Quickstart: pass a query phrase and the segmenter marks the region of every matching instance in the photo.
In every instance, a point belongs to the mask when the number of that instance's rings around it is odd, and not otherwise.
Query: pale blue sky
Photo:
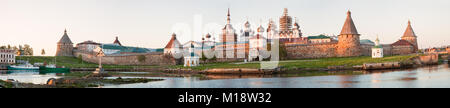
[[[46,50],[48,55],[54,55],[57,41],[62,37],[64,28],[68,29],[70,37],[75,44],[87,40],[92,40],[98,42],[109,43],[113,42],[115,36],[118,35],[123,45],[153,48],[163,48],[170,37],[174,25],[178,23],[185,23],[193,29],[194,15],[200,15],[203,19],[201,24],[214,23],[221,25],[225,24],[227,7],[231,7],[231,18],[235,28],[240,29],[243,22],[248,18],[254,29],[262,22],[266,26],[270,18],[277,20],[282,14],[283,8],[288,8],[290,16],[298,18],[302,30],[305,35],[332,34],[339,34],[340,30],[345,19],[347,10],[351,10],[356,25],[362,39],[368,39],[375,40],[377,33],[381,39],[381,43],[392,43],[399,39],[406,28],[408,19],[412,20],[413,28],[418,36],[420,48],[435,46],[447,45],[450,41],[450,0],[0,0],[0,45],[7,45],[30,44],[35,50],[35,54],[39,55],[42,48]],[[186,36],[179,36],[182,43],[192,39],[199,40],[201,36],[197,35],[193,38]]]

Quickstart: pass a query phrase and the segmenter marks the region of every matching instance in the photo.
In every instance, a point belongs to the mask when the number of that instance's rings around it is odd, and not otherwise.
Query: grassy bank
[[[372,58],[368,56],[355,57],[337,58],[328,58],[312,59],[292,60],[280,61],[279,64],[280,67],[284,67],[288,69],[301,68],[306,68],[315,69],[326,68],[329,66],[345,66],[349,67],[357,65],[361,65],[365,63],[371,63],[392,62],[408,62],[409,59],[414,57],[418,55],[403,55],[401,56],[389,56],[382,58]],[[195,70],[200,70],[218,68],[251,68],[255,69],[260,68],[260,63],[254,62],[250,63],[221,63],[201,64],[203,65],[196,67],[191,68]],[[178,66],[173,66],[169,68],[184,68],[184,67],[180,65]]]
[[[368,56],[355,57],[337,58],[328,58],[312,59],[292,60],[280,61],[279,64],[280,67],[284,67],[288,69],[301,68],[306,68],[315,69],[326,68],[329,66],[345,66],[349,67],[357,65],[361,65],[365,63],[370,63],[393,62],[407,62],[411,58],[418,55],[403,55],[401,56],[389,56],[382,58],[377,58],[375,59]],[[260,68],[260,63],[256,62],[249,63],[217,63],[201,64],[201,66],[191,68],[197,70],[201,70],[219,68],[251,68],[256,69]],[[71,68],[97,68],[99,64],[84,62],[77,58],[73,57],[56,57],[56,62],[58,66],[63,66]],[[46,62],[50,64],[54,64],[55,57],[47,56],[24,56],[22,57],[17,57],[16,60],[24,60],[28,61],[33,64],[34,63],[41,63]],[[112,65],[102,65],[106,69],[122,69],[145,68],[161,68],[161,66],[134,66]],[[186,68],[181,65],[177,65],[175,66],[170,66],[167,68]]]
[[[10,82],[8,82],[1,80],[0,80],[0,88],[12,88],[13,86],[14,85]]]
[[[56,57],[56,64],[59,66],[63,66],[71,68],[97,68],[98,66],[98,64],[86,62],[74,57]],[[16,57],[16,60],[23,60],[28,61],[32,64],[37,63],[43,63],[45,62],[49,64],[55,64],[55,57],[53,56],[19,56],[21,57]],[[155,68],[160,66],[133,66],[115,65],[103,65],[103,68],[108,69],[118,68],[123,69],[142,68]]]

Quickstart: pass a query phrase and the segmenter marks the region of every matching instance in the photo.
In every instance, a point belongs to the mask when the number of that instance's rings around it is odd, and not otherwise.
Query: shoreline
[[[164,69],[163,72],[176,73],[195,73],[208,75],[209,74],[238,74],[236,75],[243,74],[264,74],[262,75],[273,74],[284,73],[292,71],[301,71],[299,72],[306,71],[362,71],[381,70],[404,69],[410,69],[417,68],[425,66],[439,65],[445,62],[439,60],[439,55],[429,54],[431,55],[417,55],[413,57],[403,61],[390,62],[374,63],[364,63],[361,65],[356,65],[348,66],[344,65],[338,66],[328,66],[325,68],[302,68],[294,67],[288,68],[283,66],[273,69],[268,69],[246,68],[216,68],[200,70],[197,70],[189,68]]]
[[[210,79],[233,78],[240,78],[243,76],[248,75],[252,76],[253,75],[261,76],[270,75],[268,76],[275,75],[279,75],[295,73],[301,73],[308,72],[312,73],[329,72],[351,72],[349,71],[356,72],[388,72],[398,70],[407,70],[412,69],[429,66],[435,66],[445,64],[449,64],[442,62],[437,64],[431,64],[417,65],[399,68],[393,69],[382,69],[370,70],[352,69],[348,69],[332,70],[324,68],[317,69],[286,69],[284,70],[280,68],[282,71],[269,74],[248,73],[230,74],[219,74],[203,73],[198,71],[194,71],[190,70],[191,71],[169,72],[159,72],[160,76],[171,77],[181,77],[178,75],[184,75],[183,77],[189,76],[200,77],[204,79]],[[92,83],[95,82],[109,82],[105,80],[110,80],[114,81],[115,79],[93,78],[86,78],[85,79],[86,75],[76,76],[68,76],[64,76],[64,78],[55,79],[55,82],[59,82],[59,86],[44,84],[34,84],[30,83],[16,82],[6,81],[0,80],[0,84],[4,88],[55,88],[61,87],[66,88],[89,88],[103,86],[101,85],[107,83]],[[132,82],[122,83],[119,82],[119,84],[123,84],[140,83],[134,81],[143,81],[147,82],[154,81],[162,81],[153,79],[149,80],[135,79],[131,78]],[[119,74],[112,72],[111,75],[112,76],[120,78],[122,76],[127,76],[127,74]],[[82,71],[72,72],[73,73],[78,74]],[[89,71],[87,75],[87,76],[91,75]],[[207,77],[212,75],[214,77]],[[5,87],[5,81],[6,83],[7,86]],[[149,73],[149,77],[152,77]],[[71,83],[64,83],[69,82]],[[152,72],[147,72],[150,73]],[[138,75],[140,74],[135,74]]]

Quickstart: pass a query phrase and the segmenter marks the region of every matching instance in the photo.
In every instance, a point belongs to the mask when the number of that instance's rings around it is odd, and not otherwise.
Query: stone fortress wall
[[[336,54],[337,43],[335,42],[336,43],[332,43],[314,44],[306,44],[290,45],[286,45],[286,49],[288,58],[291,59],[295,59],[314,58],[321,58],[330,57],[334,57],[338,56]]]
[[[117,65],[160,65],[164,66],[171,65],[175,65],[177,64],[177,60],[170,56],[165,55],[161,53],[141,53],[143,54],[139,54],[119,55],[110,55],[102,57],[102,64]],[[83,61],[94,63],[98,63],[99,62],[99,58],[93,54],[87,53],[78,52],[74,52],[74,54],[76,57],[80,57],[81,54],[81,56]],[[143,61],[139,61],[138,57],[140,56],[145,56],[145,60]]]

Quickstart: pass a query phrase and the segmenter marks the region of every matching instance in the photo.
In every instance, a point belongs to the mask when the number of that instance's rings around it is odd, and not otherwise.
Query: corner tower
[[[409,42],[414,45],[414,49],[416,53],[418,50],[417,36],[416,35],[413,29],[412,28],[411,23],[412,22],[408,21],[408,25],[405,32],[404,31],[404,35],[400,38],[403,40],[405,40]]]
[[[339,36],[338,37],[339,41],[337,47],[337,56],[340,57],[361,56],[360,41],[360,34],[358,34],[357,30],[351,16],[351,12],[349,10],[347,13],[347,18],[344,24],[341,32]]]
[[[66,31],[65,29],[64,34],[57,44],[57,51],[55,56],[74,56],[73,53],[73,44],[71,40],[67,34],[67,29]]]

